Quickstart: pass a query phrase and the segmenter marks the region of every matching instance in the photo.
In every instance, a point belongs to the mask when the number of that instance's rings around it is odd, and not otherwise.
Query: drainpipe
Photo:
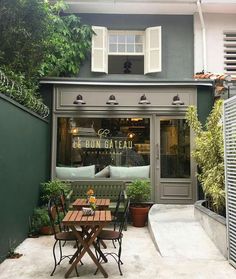
[[[206,33],[205,24],[202,11],[201,4],[201,0],[197,0],[198,13],[199,13],[200,20],[202,32],[202,40],[203,56],[203,70],[205,74],[207,71],[207,66],[206,59],[207,61],[206,54]]]

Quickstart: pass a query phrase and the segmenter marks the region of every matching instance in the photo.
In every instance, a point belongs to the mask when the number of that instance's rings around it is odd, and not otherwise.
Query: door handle
[[[159,146],[160,145],[156,144],[156,158],[158,161],[160,157],[159,152]]]

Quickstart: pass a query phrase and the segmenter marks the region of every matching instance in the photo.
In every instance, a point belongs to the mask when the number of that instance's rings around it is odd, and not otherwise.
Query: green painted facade
[[[152,15],[116,14],[79,14],[81,22],[89,25],[102,26],[106,27],[110,30],[137,30],[142,31],[149,27],[158,26],[162,26],[162,71],[158,73],[146,74],[152,78],[163,79],[181,79],[192,78],[194,71],[194,43],[193,20],[193,15]],[[91,77],[103,77],[107,74],[99,73],[91,73],[91,59],[89,56],[82,66],[78,77],[88,78]]]
[[[213,88],[210,87],[198,86],[197,91],[197,104],[199,120],[204,124],[206,120],[206,119],[210,112],[213,106],[214,102],[214,95]]]
[[[1,181],[0,192],[0,202],[2,210],[0,212],[1,227],[0,240],[0,262],[4,259],[11,246],[16,246],[26,238],[29,227],[29,216],[31,216],[33,209],[38,203],[39,191],[40,183],[49,180],[50,160],[50,128],[48,122],[25,110],[21,107],[0,94],[0,124],[1,130],[0,135],[0,177]]]

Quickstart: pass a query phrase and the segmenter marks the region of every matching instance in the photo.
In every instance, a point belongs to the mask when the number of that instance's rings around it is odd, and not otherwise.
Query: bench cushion
[[[71,167],[56,167],[56,176],[58,179],[65,180],[77,180],[83,178],[94,178],[95,174],[95,165],[90,165],[92,166],[76,167],[77,168]]]
[[[114,179],[132,179],[145,178],[149,178],[150,166],[148,165],[146,166],[127,167],[110,166],[110,177]]]

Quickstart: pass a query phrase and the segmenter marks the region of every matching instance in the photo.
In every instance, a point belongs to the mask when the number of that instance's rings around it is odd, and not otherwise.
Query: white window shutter
[[[145,75],[146,73],[161,72],[162,68],[161,46],[162,42],[161,41],[161,26],[157,26],[155,27],[151,27],[146,29],[145,32],[145,43],[146,41],[145,48],[145,52],[144,63],[145,67],[144,71]]]
[[[107,28],[99,26],[92,26],[92,28],[95,33],[92,37],[92,46],[91,65],[91,71],[94,72],[103,72],[108,73],[108,61],[107,44],[108,46],[107,39]]]

